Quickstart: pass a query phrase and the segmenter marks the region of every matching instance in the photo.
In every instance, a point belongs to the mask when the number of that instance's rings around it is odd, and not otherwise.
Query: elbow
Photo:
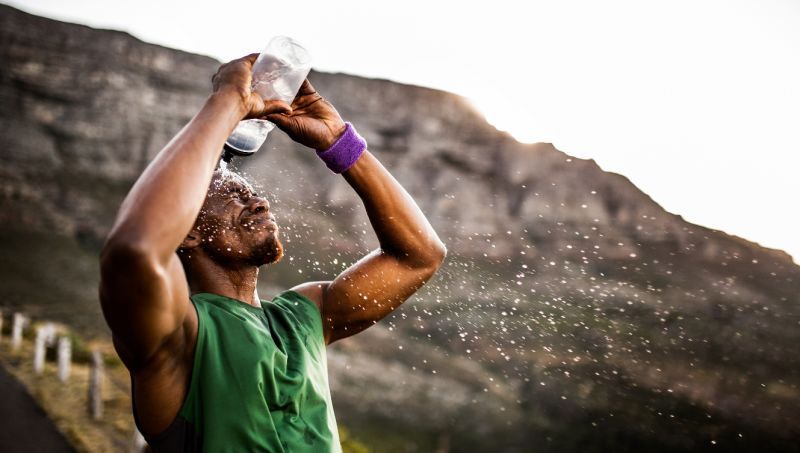
[[[442,266],[447,254],[447,248],[439,238],[435,236],[423,243],[419,243],[407,246],[403,249],[395,251],[385,247],[380,247],[383,253],[393,257],[411,269],[428,271],[430,277]]]
[[[437,239],[436,244],[433,251],[434,255],[434,260],[437,269],[442,265],[447,255],[447,249],[445,245],[442,241]]]
[[[447,249],[444,243],[437,238],[428,248],[428,250],[423,261],[423,267],[431,270],[431,275],[439,269],[444,262],[447,255]]]

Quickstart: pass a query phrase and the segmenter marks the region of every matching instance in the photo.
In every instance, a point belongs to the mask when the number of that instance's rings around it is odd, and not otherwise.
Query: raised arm
[[[222,65],[213,79],[213,91],[199,112],[158,154],[135,183],[122,205],[101,254],[100,300],[107,321],[113,333],[115,345],[131,371],[148,364],[171,338],[178,336],[188,314],[192,314],[186,277],[176,252],[189,233],[201,208],[224,142],[238,121],[247,116],[252,117],[278,112],[290,112],[289,106],[279,101],[264,102],[258,95],[250,92],[250,73],[256,54]]]
[[[380,247],[363,258],[336,277],[325,290],[323,318],[329,327],[329,343],[354,334],[372,325],[393,311],[433,276],[445,258],[446,248],[412,198],[368,150],[359,159],[343,176],[361,198],[373,228],[379,241]]]
[[[393,311],[433,276],[446,255],[446,248],[412,198],[406,191],[369,151],[365,151],[352,167],[342,174],[363,201],[370,221],[379,241],[380,248],[370,253],[329,282],[312,282],[301,285],[293,289],[317,302],[321,310],[326,339],[328,343],[354,334],[372,325]],[[272,115],[268,117],[295,140],[316,149],[327,149],[343,133],[344,124],[335,109],[306,82],[292,105],[294,113],[287,115]]]

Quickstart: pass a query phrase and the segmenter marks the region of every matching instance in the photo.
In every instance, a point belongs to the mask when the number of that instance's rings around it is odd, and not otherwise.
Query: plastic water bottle
[[[309,53],[293,39],[283,36],[277,36],[272,39],[253,65],[253,72],[251,90],[261,95],[264,100],[281,100],[290,104],[293,100],[311,68],[311,59]],[[226,153],[242,156],[248,156],[254,153],[261,147],[269,133],[275,126],[266,120],[252,119],[241,121],[237,126],[224,145]]]

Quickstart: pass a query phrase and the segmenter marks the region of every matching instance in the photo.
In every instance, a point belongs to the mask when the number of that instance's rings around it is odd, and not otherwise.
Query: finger
[[[292,109],[289,104],[283,101],[279,100],[264,100],[264,106],[262,111],[262,115],[277,114],[281,113],[284,114],[292,114]]]
[[[250,110],[246,116],[246,119],[265,119],[266,116],[272,114],[291,114],[293,110],[287,103],[277,100],[265,101],[260,98],[257,94],[253,93],[249,102]]]
[[[247,65],[249,71],[253,69],[252,68],[259,55],[258,53],[252,53],[248,55],[243,57],[238,60],[239,61]]]
[[[261,53],[252,53],[250,54],[240,58],[240,60],[242,60],[249,61],[251,64],[254,63],[260,54]]]
[[[306,78],[300,88],[298,92],[297,96],[312,94],[316,92],[315,88],[313,87],[307,78]]]
[[[265,119],[275,124],[280,129],[285,131],[293,125],[295,121],[292,117],[282,114],[270,114],[265,117]]]

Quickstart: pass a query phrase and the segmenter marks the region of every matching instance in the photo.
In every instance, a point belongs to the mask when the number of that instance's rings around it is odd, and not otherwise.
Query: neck
[[[260,307],[260,300],[256,289],[259,270],[256,266],[243,266],[235,268],[224,267],[210,259],[203,259],[192,264],[191,273],[189,284],[192,294],[207,292],[242,301],[253,306]]]

